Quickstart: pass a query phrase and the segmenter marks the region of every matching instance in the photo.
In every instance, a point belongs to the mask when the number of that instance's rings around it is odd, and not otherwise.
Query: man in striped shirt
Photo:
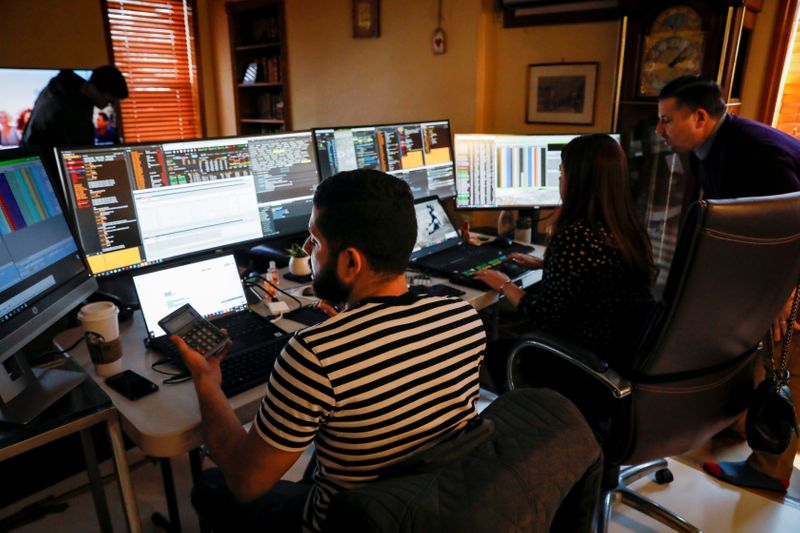
[[[458,435],[477,415],[478,377],[485,346],[485,332],[476,311],[463,300],[439,297],[417,297],[408,291],[404,272],[417,235],[412,194],[405,182],[373,169],[340,173],[322,182],[316,191],[305,249],[311,254],[315,295],[326,301],[344,304],[344,311],[322,323],[296,334],[277,361],[251,431],[245,433],[220,389],[219,357],[205,359],[175,337],[194,379],[202,415],[206,442],[229,487],[240,501],[256,503],[235,507],[231,529],[272,529],[289,524],[299,531],[302,513],[290,505],[280,489],[269,492],[310,443],[315,443],[319,464],[307,492],[300,490],[304,502],[302,529],[321,531],[331,497],[337,492],[373,481],[389,468],[438,443]]]

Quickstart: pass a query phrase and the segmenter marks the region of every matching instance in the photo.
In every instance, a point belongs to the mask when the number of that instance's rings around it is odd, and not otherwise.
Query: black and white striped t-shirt
[[[479,393],[479,369],[485,350],[485,331],[477,313],[468,303],[456,298],[420,297],[407,293],[401,296],[373,298],[318,325],[298,333],[289,343],[276,363],[254,427],[270,445],[285,451],[302,451],[314,439],[319,464],[304,515],[304,529],[320,530],[331,498],[336,492],[373,480],[388,467],[461,431],[468,422],[477,416],[476,405]]]

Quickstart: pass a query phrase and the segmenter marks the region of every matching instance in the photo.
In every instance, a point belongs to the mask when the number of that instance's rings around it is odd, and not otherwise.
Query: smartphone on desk
[[[133,401],[145,396],[158,390],[159,386],[135,372],[129,369],[109,377],[105,381],[107,385],[128,399]]]
[[[227,344],[228,336],[213,324],[197,312],[188,302],[157,322],[168,335],[178,335],[193,349],[207,357],[214,355],[223,349]]]

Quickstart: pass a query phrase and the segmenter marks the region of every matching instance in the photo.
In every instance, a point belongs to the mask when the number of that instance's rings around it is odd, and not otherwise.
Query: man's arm
[[[253,428],[246,433],[220,387],[221,379],[220,363],[228,349],[221,354],[207,359],[187,346],[181,338],[172,335],[171,340],[177,344],[192,375],[200,407],[204,437],[212,458],[222,471],[229,486],[238,499],[245,502],[250,501],[268,492],[296,461],[303,452],[288,452],[277,449],[263,440]]]

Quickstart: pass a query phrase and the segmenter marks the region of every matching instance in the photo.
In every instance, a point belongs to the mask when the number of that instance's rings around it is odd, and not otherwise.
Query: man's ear
[[[346,283],[348,282],[352,282],[365,266],[364,258],[360,251],[352,247],[348,247],[340,252],[338,256],[338,265],[340,279]]]
[[[699,129],[704,128],[710,122],[711,118],[709,114],[706,110],[702,108],[698,108],[698,109],[694,111],[696,118],[695,126]]]

